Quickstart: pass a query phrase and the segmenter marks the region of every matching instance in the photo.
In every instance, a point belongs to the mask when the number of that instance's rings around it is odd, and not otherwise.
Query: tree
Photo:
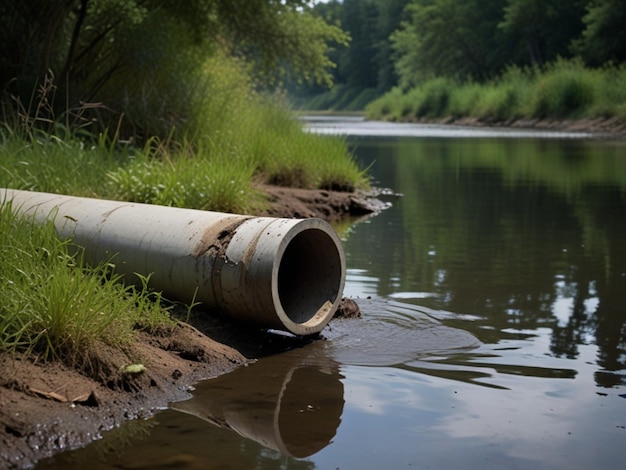
[[[390,39],[391,34],[399,28],[405,7],[408,3],[408,0],[378,0],[379,9],[377,25],[378,33],[376,39],[374,61],[378,70],[377,85],[378,91],[382,92],[387,91],[396,85],[398,79],[394,64],[393,49]]]
[[[377,69],[374,60],[375,52],[376,23],[378,15],[377,6],[373,0],[344,0],[341,25],[351,36],[351,47],[346,50],[342,60],[339,65],[339,70],[348,85],[364,88],[376,87]]]
[[[501,30],[496,26],[503,20],[502,2],[497,0],[414,0],[406,8],[407,19],[402,24],[400,29],[392,35],[392,42],[398,57],[396,65],[401,85],[408,87],[431,76],[444,76],[471,79],[484,80],[498,73],[507,62],[509,57],[509,50]]]
[[[560,0],[508,0],[504,9],[504,18],[499,27],[510,37],[513,42],[521,42],[525,45],[530,63],[541,66],[560,57],[571,57],[570,47],[571,41],[582,32],[583,24],[581,20],[587,0],[571,0],[567,2]]]
[[[124,103],[145,99],[148,89],[153,95],[170,92],[172,88],[192,87],[205,58],[218,49],[227,49],[234,55],[254,61],[261,78],[269,80],[289,70],[301,77],[327,83],[332,79],[329,70],[333,65],[328,58],[329,41],[346,42],[346,35],[339,29],[310,14],[311,0],[136,0],[30,0],[21,2],[1,2],[0,18],[5,26],[0,32],[0,90],[5,112],[16,103],[22,112],[34,113],[49,120],[60,113],[88,102],[101,102],[124,113]],[[38,105],[32,110],[32,98],[36,89],[47,95],[38,99]]]
[[[580,38],[574,41],[574,51],[580,53],[588,65],[597,66],[607,62],[621,63],[626,62],[626,2],[622,0],[594,0],[589,2],[583,20],[585,27]]]
[[[318,4],[314,8],[314,12],[324,18],[326,22],[341,26],[351,38],[349,48],[334,49],[330,55],[337,66],[334,72],[334,81],[355,88],[374,88],[379,92],[387,91],[397,84],[397,79],[393,59],[393,53],[389,39],[390,34],[399,26],[404,8],[409,0],[345,0],[341,2],[334,0]],[[308,87],[304,90],[306,94],[323,93],[324,89]]]

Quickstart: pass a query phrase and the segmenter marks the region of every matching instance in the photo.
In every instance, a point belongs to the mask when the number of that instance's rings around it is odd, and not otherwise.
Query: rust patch
[[[228,245],[233,236],[236,229],[244,222],[250,218],[237,216],[223,219],[214,224],[203,233],[201,239],[194,248],[192,255],[195,259],[211,252],[219,256],[223,256]]]
[[[248,247],[243,256],[242,262],[243,262],[245,266],[248,266],[255,251],[259,240],[264,234],[265,230],[271,225],[273,221],[268,221],[265,225],[260,231],[259,229],[251,242],[250,242]]]

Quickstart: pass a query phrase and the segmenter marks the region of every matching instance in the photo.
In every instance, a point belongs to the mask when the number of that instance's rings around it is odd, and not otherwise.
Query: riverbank
[[[125,351],[104,348],[100,351],[110,369],[101,371],[98,381],[86,377],[75,370],[58,363],[42,363],[31,357],[5,354],[0,355],[0,468],[28,468],[41,459],[62,451],[86,445],[106,431],[129,419],[139,419],[148,417],[171,402],[189,398],[194,383],[228,372],[255,359],[291,348],[312,340],[281,336],[235,324],[226,319],[213,317],[200,309],[192,311],[188,319],[186,308],[177,313],[180,319],[189,320],[151,333],[139,332],[131,350]],[[285,188],[264,185],[259,188],[268,196],[268,206],[261,215],[277,217],[319,217],[329,221],[337,221],[347,217],[360,217],[380,210],[384,206],[371,194]],[[141,357],[145,371],[137,373],[126,372],[121,366],[129,364],[131,357]],[[341,314],[354,315],[355,303],[346,300],[339,309]]]
[[[563,60],[559,59],[541,69],[529,69],[509,68],[498,77],[486,82],[461,81],[443,76],[431,78],[407,89],[398,87],[393,88],[367,105],[366,110],[368,119],[379,119],[397,121],[407,121],[425,119],[432,121],[450,120],[449,116],[457,116],[460,123],[470,124],[483,123],[493,126],[536,128],[555,130],[590,130],[594,132],[608,132],[622,136],[626,117],[626,96],[625,92],[626,70],[622,67],[604,67],[597,69],[588,68],[578,59]]]
[[[568,119],[535,119],[525,118],[506,120],[502,120],[486,119],[474,117],[458,117],[449,116],[437,119],[410,119],[405,122],[414,122],[448,124],[464,126],[483,127],[493,127],[548,130],[559,131],[592,133],[609,137],[622,139],[626,138],[626,120],[620,119],[616,117],[606,118]]]

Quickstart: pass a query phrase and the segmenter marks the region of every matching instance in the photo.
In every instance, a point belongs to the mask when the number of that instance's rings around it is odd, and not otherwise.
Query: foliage
[[[396,70],[394,64],[394,55],[389,37],[399,26],[404,9],[409,0],[346,0],[342,1],[332,0],[328,2],[320,2],[315,5],[313,13],[325,19],[328,23],[340,25],[351,37],[349,48],[343,47],[329,51],[331,59],[339,66],[333,71],[333,80],[338,86],[339,90],[307,84],[286,83],[291,99],[297,103],[304,103],[307,109],[320,109],[322,103],[340,96],[344,103],[332,103],[332,109],[363,110],[365,100],[370,101],[374,94],[379,94],[395,86],[397,82]],[[345,92],[350,93],[353,98],[358,96],[365,90],[370,90],[357,100],[348,99]],[[319,98],[319,104],[308,98],[324,95]],[[330,109],[331,105],[323,108]]]
[[[582,65],[578,62],[572,62],[558,61],[547,70],[540,78],[536,85],[536,91],[534,95],[533,114],[538,117],[575,117],[588,109],[594,101],[594,81],[589,73],[585,74]]]
[[[203,66],[203,83],[198,83],[193,115],[188,116],[184,134],[173,129],[165,139],[151,138],[140,148],[130,140],[124,146],[114,145],[119,138],[110,139],[107,134],[85,140],[76,138],[62,126],[55,127],[56,136],[41,131],[29,119],[17,126],[7,127],[0,134],[0,187],[5,187],[178,206],[229,212],[250,212],[259,209],[260,201],[252,187],[252,180],[291,182],[308,188],[336,186],[346,188],[367,186],[367,180],[352,159],[343,141],[303,133],[301,123],[274,97],[263,97],[254,92],[246,62],[215,53]],[[299,172],[307,177],[296,180],[283,177]],[[337,171],[334,182],[330,171]],[[149,110],[135,109],[140,114]]]
[[[407,6],[408,20],[402,23],[402,27],[392,35],[391,39],[398,56],[396,65],[401,85],[406,88],[433,76],[444,76],[464,79],[468,78],[485,79],[496,74],[508,56],[502,36],[497,27],[503,15],[500,0],[473,0],[460,2],[456,0],[415,0]]]
[[[329,83],[332,64],[328,58],[329,42],[346,43],[346,35],[337,27],[326,23],[318,16],[311,15],[307,0],[192,0],[181,2],[166,0],[34,0],[27,2],[3,2],[0,8],[0,17],[7,26],[0,33],[0,96],[5,119],[18,113],[39,114],[42,122],[67,121],[67,116],[87,107],[87,119],[101,127],[94,132],[117,128],[119,122],[127,122],[127,136],[144,139],[154,136],[166,137],[172,127],[184,128],[198,92],[195,83],[202,83],[202,70],[207,59],[221,49],[254,62],[260,77],[268,80],[289,70],[299,77]],[[45,82],[54,92],[46,94],[45,112],[42,116],[35,95]]]
[[[626,30],[624,26],[626,22],[626,6],[622,0],[596,0],[587,4],[587,11],[583,18],[585,29],[580,38],[574,42],[573,46],[589,65],[596,66],[608,63],[626,63]]]
[[[390,92],[397,85],[405,92],[439,77],[473,85],[475,92],[481,84],[493,82],[511,69],[533,67],[548,70],[560,59],[571,60],[580,59],[585,66],[599,69],[623,64],[626,59],[626,8],[623,0],[574,0],[567,2],[556,0],[414,0],[386,2],[375,0],[347,0],[319,4],[314,10],[329,20],[339,22],[352,36],[351,47],[333,55],[338,65],[335,80],[340,85],[354,87],[364,90],[374,88],[379,95]],[[507,109],[516,108],[517,92],[512,85],[509,90],[489,88],[488,103],[478,104],[482,113],[493,117],[507,115]],[[321,89],[290,90],[295,97],[324,94],[319,101],[312,99],[304,101],[320,109],[321,103],[328,102],[326,109],[343,109],[338,103],[329,101],[333,96],[342,97],[343,93],[326,93]],[[454,95],[449,103],[454,114],[459,113],[460,102],[474,98],[466,96],[457,101]],[[394,115],[413,115],[412,105],[405,104]],[[569,89],[569,93],[580,97],[565,100],[585,99],[587,91]]]
[[[524,118],[541,118],[550,117],[567,118],[616,116],[622,119],[626,117],[626,86],[626,67],[606,67],[600,70],[587,69],[580,60],[565,60],[561,59],[548,66],[542,71],[535,68],[522,69],[517,67],[510,67],[499,77],[488,83],[458,82],[442,78],[432,79],[404,93],[399,87],[374,101],[367,108],[368,117],[400,120],[415,117],[440,118],[450,116],[470,116],[488,121]]]
[[[525,47],[531,64],[542,65],[555,60],[558,56],[565,57],[571,57],[569,49],[573,38],[578,37],[583,29],[582,17],[587,0],[572,0],[566,3],[558,0],[507,0],[504,10],[504,20],[497,26],[507,34],[508,38]],[[523,66],[529,62],[520,57],[516,63]]]

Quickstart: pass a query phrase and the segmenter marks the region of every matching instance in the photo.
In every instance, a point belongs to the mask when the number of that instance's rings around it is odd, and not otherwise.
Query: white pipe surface
[[[138,282],[134,273],[150,276],[149,286],[169,297],[188,302],[195,300],[237,319],[302,335],[318,333],[330,321],[340,302],[345,281],[345,256],[338,236],[328,223],[320,219],[288,219],[247,216],[135,203],[103,200],[7,189],[0,189],[0,203],[12,202],[13,210],[40,223],[53,220],[59,235],[85,248],[85,260],[90,264],[110,260],[127,281]]]

